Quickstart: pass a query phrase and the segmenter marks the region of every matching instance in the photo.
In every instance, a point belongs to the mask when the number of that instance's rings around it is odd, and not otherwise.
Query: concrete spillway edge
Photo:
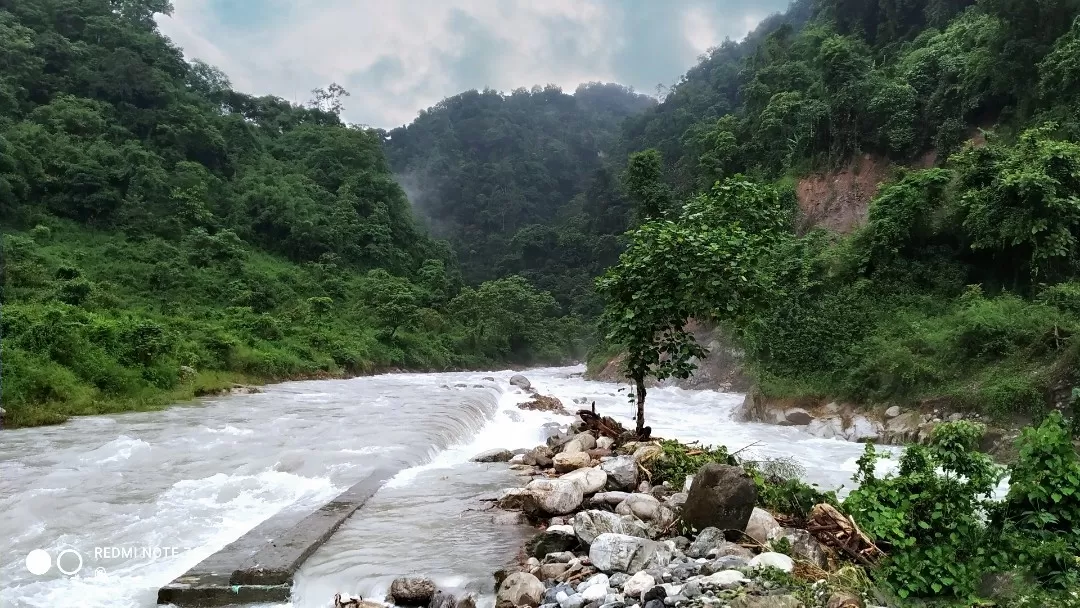
[[[159,590],[157,603],[184,606],[218,606],[243,603],[286,602],[290,599],[293,577],[302,564],[317,549],[397,471],[377,470],[307,516],[285,513],[273,516],[195,566]]]

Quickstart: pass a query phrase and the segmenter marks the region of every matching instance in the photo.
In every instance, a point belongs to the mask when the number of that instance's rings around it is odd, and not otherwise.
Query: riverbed
[[[328,607],[335,592],[380,599],[395,576],[425,573],[445,587],[488,593],[492,572],[512,562],[530,528],[496,522],[479,498],[521,483],[504,465],[470,463],[468,458],[485,449],[531,447],[542,441],[540,426],[549,421],[570,422],[570,418],[516,408],[528,396],[508,384],[511,371],[437,374],[395,374],[351,379],[284,383],[266,387],[262,393],[211,398],[157,412],[79,418],[59,426],[6,431],[0,434],[0,533],[0,605],[7,607],[154,607],[157,589],[262,521],[283,510],[310,511],[379,467],[402,470],[307,561],[297,576],[291,606]],[[730,417],[743,395],[659,387],[648,392],[647,419],[655,435],[724,445],[757,458],[791,457],[805,468],[805,479],[830,489],[849,484],[863,445],[813,437],[796,428],[734,422]],[[584,381],[580,367],[529,370],[526,374],[538,392],[557,396],[573,411],[581,399],[630,427],[632,412],[626,385]],[[53,561],[44,575],[29,572],[25,556],[35,549],[43,549]]]

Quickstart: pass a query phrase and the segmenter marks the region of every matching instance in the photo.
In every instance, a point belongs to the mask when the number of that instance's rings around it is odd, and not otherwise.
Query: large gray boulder
[[[520,374],[516,374],[511,377],[509,383],[512,385],[520,388],[526,391],[532,390],[531,382],[524,376]]]
[[[601,463],[600,468],[607,473],[608,479],[608,484],[612,489],[617,490],[629,491],[634,489],[637,485],[638,481],[638,468],[637,464],[631,456],[617,456]]]
[[[773,516],[767,511],[763,509],[755,507],[752,512],[745,529],[746,534],[759,543],[763,545],[767,543],[781,533],[781,527]]]
[[[506,449],[501,448],[485,451],[475,456],[470,460],[473,462],[483,463],[504,462],[510,461],[515,456],[512,452]]]
[[[604,572],[636,572],[656,567],[661,568],[667,565],[672,557],[672,550],[667,544],[643,538],[620,534],[606,533],[596,537],[590,547],[589,558],[594,567]]]
[[[742,467],[710,463],[703,466],[695,477],[682,510],[682,519],[685,524],[693,528],[700,529],[714,527],[724,530],[744,531],[757,501],[757,493],[755,485],[747,472]]]
[[[580,486],[573,481],[562,479],[536,479],[526,485],[522,507],[527,513],[553,515],[564,515],[575,511],[582,503],[584,496]]]
[[[814,418],[808,411],[803,408],[794,407],[786,410],[784,413],[785,422],[789,425],[800,426],[804,426],[810,424]]]
[[[604,488],[608,480],[608,475],[602,469],[596,468],[581,468],[565,474],[560,477],[560,479],[569,480],[577,484],[581,487],[584,494],[595,494]]]
[[[516,572],[506,577],[499,586],[496,596],[496,606],[501,608],[526,606],[533,607],[539,606],[544,593],[544,586],[541,581],[531,574],[524,572]]]
[[[393,603],[399,606],[427,606],[435,595],[436,589],[434,582],[427,578],[421,577],[399,577],[392,582],[389,592],[389,596]]]
[[[576,535],[583,543],[590,544],[600,535],[611,533],[646,538],[650,535],[646,524],[632,516],[625,515],[621,516],[607,511],[593,510],[587,510],[576,514],[573,521],[573,528]]]

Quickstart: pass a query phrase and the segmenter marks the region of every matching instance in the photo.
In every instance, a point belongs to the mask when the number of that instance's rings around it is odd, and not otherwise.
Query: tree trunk
[[[636,420],[636,432],[639,437],[643,435],[645,424],[645,407],[646,390],[644,382],[644,378],[639,376],[634,378],[635,386],[637,409]]]

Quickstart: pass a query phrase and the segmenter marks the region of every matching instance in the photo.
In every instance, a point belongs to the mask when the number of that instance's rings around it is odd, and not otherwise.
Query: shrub
[[[1039,426],[1026,428],[1018,441],[1019,454],[1015,463],[1009,467],[1010,487],[998,518],[1011,545],[1023,548],[1014,554],[1037,578],[1039,582],[1061,588],[1080,588],[1080,458],[1072,442],[1070,425],[1059,412],[1052,412]]]
[[[686,477],[694,475],[707,463],[721,463],[731,465],[738,465],[736,459],[728,454],[726,447],[701,446],[694,444],[684,444],[674,440],[663,440],[659,443],[664,453],[648,465],[654,485],[668,482],[677,489],[682,489]]]
[[[990,562],[989,533],[984,522],[990,507],[989,497],[1003,474],[989,457],[975,451],[985,430],[981,425],[962,421],[941,425],[933,432],[929,446],[911,446],[904,451],[898,473],[877,478],[874,469],[878,456],[872,444],[868,444],[855,478],[861,485],[844,501],[844,507],[890,555],[879,573],[903,599],[909,596],[972,596]]]

